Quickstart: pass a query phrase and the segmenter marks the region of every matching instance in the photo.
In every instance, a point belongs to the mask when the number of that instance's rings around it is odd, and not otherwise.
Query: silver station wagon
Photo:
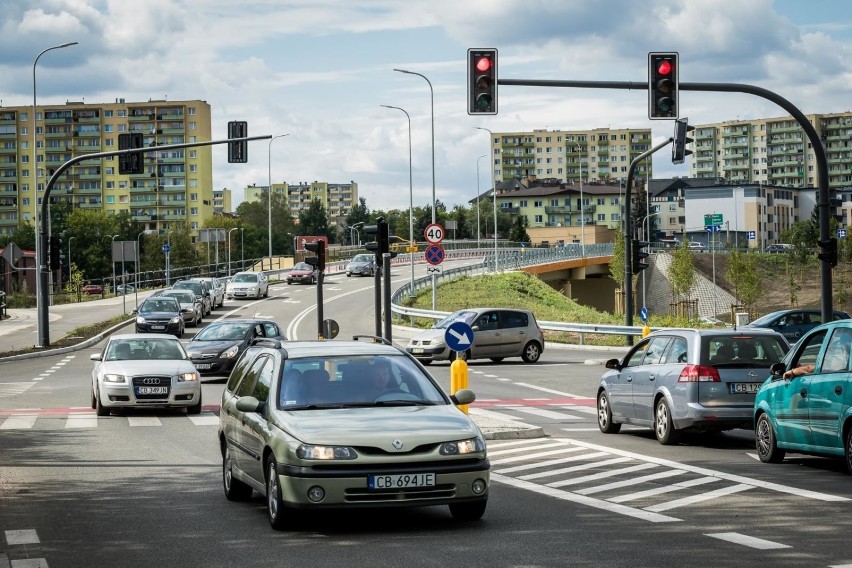
[[[665,329],[650,334],[630,350],[623,359],[612,359],[606,362],[607,372],[602,376],[597,393],[598,428],[604,433],[617,433],[623,423],[651,427],[662,445],[678,442],[682,430],[715,431],[752,427],[755,394],[770,372],[770,366],[783,358],[790,346],[781,334],[770,330],[752,329],[745,331],[710,329]]]

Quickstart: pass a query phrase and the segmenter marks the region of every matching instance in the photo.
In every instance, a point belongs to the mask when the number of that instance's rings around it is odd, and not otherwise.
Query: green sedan
[[[476,397],[466,388],[449,397],[417,361],[399,349],[371,338],[362,340],[287,342],[260,340],[246,350],[234,368],[222,396],[219,435],[223,464],[223,484],[226,498],[234,501],[250,499],[253,490],[266,496],[268,520],[275,529],[294,528],[300,518],[299,510],[448,505],[453,519],[465,521],[479,520],[486,510],[490,468],[483,435],[476,425],[457,405],[470,404]]]

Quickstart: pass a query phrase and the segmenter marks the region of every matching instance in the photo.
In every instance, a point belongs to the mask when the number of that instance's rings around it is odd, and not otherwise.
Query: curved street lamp
[[[230,277],[232,273],[231,252],[231,233],[236,230],[240,229],[242,228],[236,227],[231,229],[227,231],[228,253],[228,259],[227,264],[228,262],[227,268],[228,276]]]

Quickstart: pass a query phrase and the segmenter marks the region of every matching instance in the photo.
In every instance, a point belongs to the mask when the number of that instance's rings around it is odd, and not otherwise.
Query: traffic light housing
[[[61,240],[59,236],[55,235],[51,235],[49,239],[48,256],[48,263],[51,271],[56,271],[61,269]]]
[[[655,120],[666,119],[674,119],[678,118],[679,86],[679,65],[677,52],[652,52],[648,54],[649,60],[649,119]]]
[[[247,163],[247,141],[242,141],[238,142],[228,142],[228,163]],[[230,121],[228,124],[228,139],[241,138],[247,137],[247,121]]]
[[[694,130],[693,126],[688,125],[688,118],[680,118],[675,121],[675,125],[673,137],[672,156],[672,164],[682,164],[687,156],[694,153],[686,148],[689,143],[694,142],[692,138],[688,137],[688,133]]]
[[[838,249],[837,240],[834,236],[826,240],[819,240],[818,243],[820,249],[818,255],[817,254],[819,260],[828,262],[832,268],[837,266],[838,258]]]
[[[636,275],[642,270],[646,269],[649,265],[643,261],[649,256],[649,253],[642,250],[650,244],[649,242],[633,239],[631,245],[632,256],[631,269],[632,274]]]
[[[119,160],[119,174],[139,174],[144,173],[144,161],[142,152],[133,152],[135,153],[122,154],[118,156]],[[136,132],[131,133],[120,133],[118,138],[119,146],[119,150],[143,148],[144,142],[144,137],[142,133]]]
[[[304,258],[306,263],[314,267],[321,272],[325,270],[326,260],[326,251],[325,240],[319,239],[312,243],[305,243],[304,245],[305,249],[316,254],[314,256]]]
[[[498,110],[497,97],[497,49],[468,49],[468,115],[496,115]]]

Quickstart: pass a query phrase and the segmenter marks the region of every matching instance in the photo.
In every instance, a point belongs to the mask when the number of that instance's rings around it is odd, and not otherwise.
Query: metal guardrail
[[[580,247],[558,247],[554,249],[513,249],[501,251],[498,258],[498,267],[502,270],[517,270],[521,267],[582,257]],[[539,326],[544,330],[558,332],[571,332],[579,334],[579,344],[584,344],[585,334],[595,334],[633,336],[642,336],[643,326],[630,326],[543,321],[538,321]],[[422,289],[431,287],[431,276],[415,279],[413,289],[410,282],[397,289],[393,294],[391,300],[391,310],[395,314],[412,318],[416,317],[440,320],[453,312],[425,310],[398,305],[402,299]],[[494,264],[494,255],[490,252],[481,263],[450,269],[436,275],[438,280],[451,280],[466,276],[474,276],[493,272]],[[586,246],[586,257],[611,256],[613,247],[611,242]],[[463,255],[471,251],[458,251]]]

